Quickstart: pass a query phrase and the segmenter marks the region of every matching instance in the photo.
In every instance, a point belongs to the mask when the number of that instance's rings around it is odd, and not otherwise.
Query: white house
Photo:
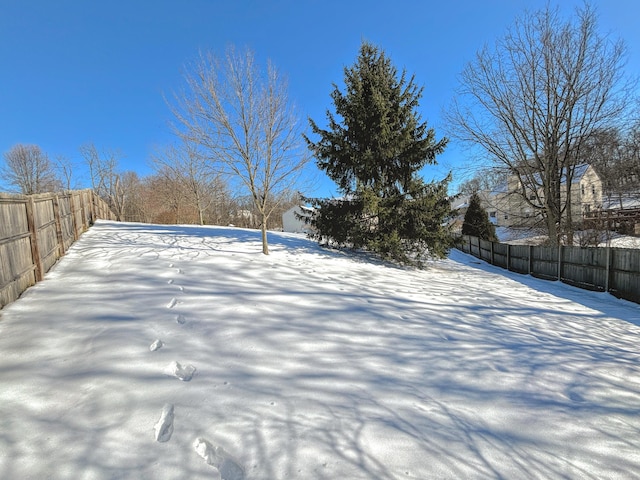
[[[313,213],[313,209],[308,207],[299,205],[291,208],[283,213],[282,218],[283,231],[293,233],[309,233],[311,229],[311,226],[305,224],[304,220],[298,218],[298,214],[307,217]]]

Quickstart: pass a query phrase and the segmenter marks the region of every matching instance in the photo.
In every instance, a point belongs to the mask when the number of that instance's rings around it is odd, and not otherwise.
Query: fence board
[[[115,216],[110,211],[106,203],[90,190],[64,192],[60,194],[43,194],[31,196],[0,194],[0,308],[15,300],[29,287],[36,283],[57,261],[66,252],[73,242],[99,218],[114,220]]]

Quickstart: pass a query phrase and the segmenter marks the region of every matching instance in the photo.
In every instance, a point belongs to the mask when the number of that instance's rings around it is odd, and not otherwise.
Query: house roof
[[[573,175],[572,180],[572,184],[579,183],[580,181],[586,173],[590,166],[590,164],[579,164],[574,167]],[[542,183],[540,180],[540,175],[536,173],[535,178],[536,182]],[[562,184],[566,184],[566,169],[565,173],[562,178]]]
[[[589,164],[580,164],[582,165],[577,165],[574,170],[573,179],[573,183],[579,182],[585,174],[590,166]]]

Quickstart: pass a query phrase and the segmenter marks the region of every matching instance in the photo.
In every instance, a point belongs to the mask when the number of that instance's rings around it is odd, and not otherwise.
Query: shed
[[[313,209],[302,205],[298,205],[289,209],[283,213],[282,218],[283,231],[293,233],[309,233],[312,228],[308,225],[304,221],[297,216],[301,216],[310,217],[313,213]]]

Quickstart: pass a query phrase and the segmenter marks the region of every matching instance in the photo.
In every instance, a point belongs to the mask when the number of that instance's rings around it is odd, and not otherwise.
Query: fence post
[[[38,246],[37,233],[37,226],[35,221],[34,206],[35,202],[33,196],[28,196],[26,202],[26,206],[27,222],[31,237],[31,247],[32,261],[35,267],[35,278],[36,282],[41,281],[44,277],[43,268],[40,253]]]
[[[558,249],[558,261],[557,280],[559,281],[561,280],[562,266],[562,251],[563,247],[562,244],[559,244]]]
[[[511,253],[510,255],[511,245],[509,244],[507,244],[507,270],[510,270],[511,264]]]
[[[609,292],[610,283],[611,267],[611,247],[607,245],[606,250],[606,265],[605,286],[605,292]]]
[[[491,258],[491,265],[495,265],[495,260],[494,247],[494,243],[495,242],[491,241],[491,248],[490,252]]]
[[[93,210],[91,205],[87,205],[86,196],[86,192],[83,190],[79,192],[78,198],[80,207],[80,211],[82,220],[82,232],[86,231],[88,227],[87,222],[87,214],[91,215],[93,219]],[[89,208],[89,210],[86,209]]]
[[[76,195],[74,191],[69,191],[69,202],[71,214],[74,242],[78,240],[79,236],[78,229],[78,224],[76,215],[77,215]]]
[[[529,245],[528,248],[528,274],[531,275],[533,271],[533,245]]]
[[[57,193],[52,196],[53,206],[53,210],[56,228],[56,235],[59,251],[59,257],[65,253],[63,233],[62,230],[62,224],[59,203],[59,197]]]
[[[96,199],[98,197],[96,193],[91,189],[88,193],[88,199],[91,215],[91,224],[94,224],[100,216],[99,210]]]

